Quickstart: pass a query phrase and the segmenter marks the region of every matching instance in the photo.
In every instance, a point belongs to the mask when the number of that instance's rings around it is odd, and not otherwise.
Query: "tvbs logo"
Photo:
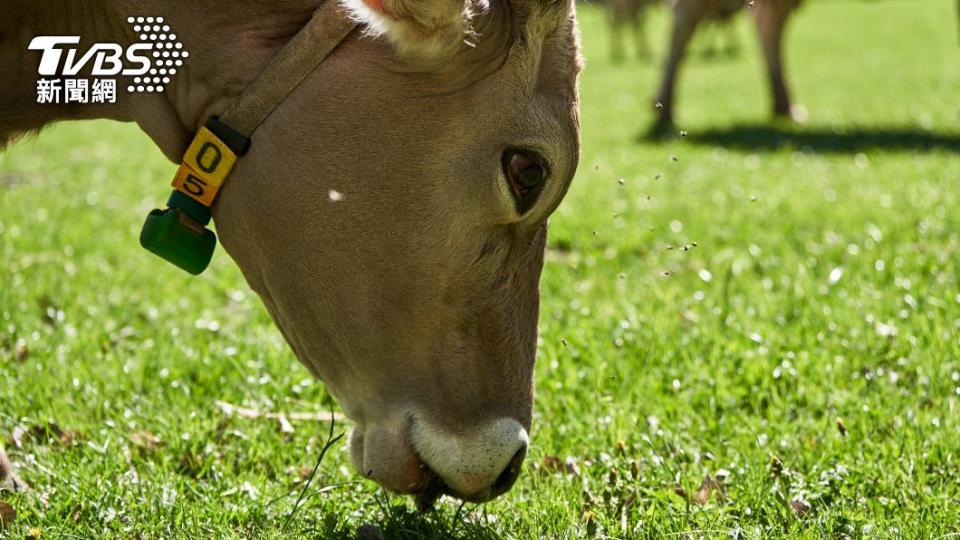
[[[131,93],[158,93],[163,91],[189,55],[163,17],[129,17],[127,21],[139,38],[138,42],[126,47],[116,43],[95,43],[83,52],[80,47],[81,36],[37,36],[30,42],[28,49],[41,52],[38,71],[37,102],[57,104],[74,103],[116,103],[118,78],[128,79],[126,90]],[[77,77],[82,72],[89,73],[91,78]]]

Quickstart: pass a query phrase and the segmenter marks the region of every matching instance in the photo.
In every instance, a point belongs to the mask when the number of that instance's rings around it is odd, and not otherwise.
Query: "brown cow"
[[[442,491],[473,502],[490,499],[511,488],[527,449],[533,396],[532,376],[547,218],[564,197],[577,165],[579,150],[577,75],[581,65],[573,0],[345,0],[346,10],[363,28],[350,34],[263,123],[253,138],[253,148],[237,164],[212,209],[221,241],[260,297],[301,362],[326,385],[355,424],[350,453],[358,471],[393,491],[419,495],[425,507]],[[178,163],[194,133],[209,117],[220,114],[307,22],[322,0],[4,0],[0,43],[0,144],[59,120],[102,118],[136,122],[170,160]],[[128,17],[161,15],[177,33],[191,56],[163,93],[120,93],[115,104],[57,105],[37,103],[39,53],[27,50],[35,35],[81,36],[86,47],[93,42],[128,44],[135,39]],[[158,198],[167,180],[158,178]]]
[[[646,33],[646,24],[647,12],[657,4],[659,0],[606,0],[610,29],[610,51],[611,59],[615,62],[621,61],[625,58],[624,43],[624,33],[626,29],[632,32],[637,54],[641,58],[648,58],[650,54],[650,49]]]
[[[610,32],[610,58],[615,63],[622,61],[625,57],[624,40],[626,32],[631,32],[638,57],[647,60],[651,54],[646,31],[646,21],[650,10],[662,0],[603,0],[607,10]],[[733,11],[721,11],[706,14],[705,21],[712,23],[726,35],[717,34],[704,50],[704,56],[711,56],[717,53],[735,54],[738,48],[734,27],[729,23]]]
[[[704,20],[710,18],[724,18],[747,5],[756,23],[768,73],[773,102],[773,115],[791,117],[792,109],[787,85],[784,79],[782,61],[782,41],[785,24],[791,12],[799,6],[801,0],[674,0],[674,13],[670,47],[662,81],[656,100],[658,117],[653,131],[667,131],[672,125],[673,101],[678,69],[690,41],[698,25]]]

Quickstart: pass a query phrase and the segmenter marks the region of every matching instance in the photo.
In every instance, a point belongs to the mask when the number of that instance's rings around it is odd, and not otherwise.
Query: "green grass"
[[[510,494],[480,507],[445,500],[427,517],[352,473],[342,443],[329,454],[314,485],[331,489],[309,497],[285,534],[342,538],[366,522],[380,525],[388,537],[571,537],[591,534],[635,538],[951,538],[960,535],[960,127],[960,57],[954,0],[808,1],[789,29],[788,66],[796,97],[810,112],[809,124],[800,128],[768,125],[766,89],[752,31],[744,18],[737,23],[744,52],[736,58],[691,59],[681,77],[677,120],[690,134],[659,145],[637,139],[652,119],[651,97],[658,77],[657,63],[610,64],[602,14],[589,6],[580,10],[588,65],[582,79],[584,148],[580,175],[551,223],[550,251],[542,282],[543,302],[533,442],[526,472]],[[268,411],[327,411],[331,398],[294,358],[238,271],[221,252],[204,278],[192,279],[142,252],[136,242],[143,215],[163,198],[172,168],[134,127],[96,122],[58,126],[0,156],[0,437],[34,492],[3,497],[20,515],[0,536],[22,537],[37,527],[44,537],[278,537],[299,491],[300,469],[312,466],[327,434],[325,422],[299,422],[285,435],[274,421],[227,417],[216,400]],[[548,456],[576,459],[577,475],[532,469]],[[693,500],[705,475],[722,476],[724,488],[703,504]],[[651,22],[656,53],[663,52],[665,14]],[[811,506],[806,513],[790,508],[799,499]]]

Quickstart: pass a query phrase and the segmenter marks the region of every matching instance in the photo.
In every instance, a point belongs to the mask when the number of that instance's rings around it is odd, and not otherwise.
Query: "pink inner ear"
[[[385,9],[383,5],[383,0],[363,0],[364,4],[373,10],[379,13],[387,14]]]

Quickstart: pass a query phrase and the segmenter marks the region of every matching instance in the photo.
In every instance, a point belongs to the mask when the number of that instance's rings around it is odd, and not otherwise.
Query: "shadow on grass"
[[[375,495],[372,501],[380,510],[357,521],[355,516],[349,516],[336,512],[308,512],[299,518],[299,530],[292,536],[322,539],[391,540],[430,540],[434,539],[467,540],[500,540],[503,535],[490,520],[490,516],[483,505],[472,505],[468,508],[453,509],[450,505],[441,505],[425,513],[412,509],[405,501],[388,498],[382,493]],[[281,535],[287,535],[285,527],[280,530]]]
[[[875,149],[894,151],[934,152],[940,151],[960,152],[960,133],[928,131],[911,126],[873,127],[855,127],[836,129],[821,127],[758,125],[742,125],[689,133],[686,138],[691,143],[719,146],[746,151],[774,151],[786,148],[809,149],[817,152],[834,153],[852,153]]]
[[[480,523],[471,523],[446,515],[427,515],[414,511],[406,509],[399,510],[395,508],[387,517],[384,522],[379,524],[381,528],[384,540],[397,539],[457,539],[480,540],[495,540],[501,538],[501,534],[490,526]]]
[[[728,128],[703,131],[689,134],[688,138],[692,143],[714,145],[743,150],[772,151],[784,148],[809,148],[815,151],[837,153],[850,153],[873,149],[881,149],[893,151],[915,151],[926,152],[941,151],[960,152],[960,134],[927,131],[912,126],[864,128],[854,127],[845,129],[789,127],[773,125],[741,125]]]

